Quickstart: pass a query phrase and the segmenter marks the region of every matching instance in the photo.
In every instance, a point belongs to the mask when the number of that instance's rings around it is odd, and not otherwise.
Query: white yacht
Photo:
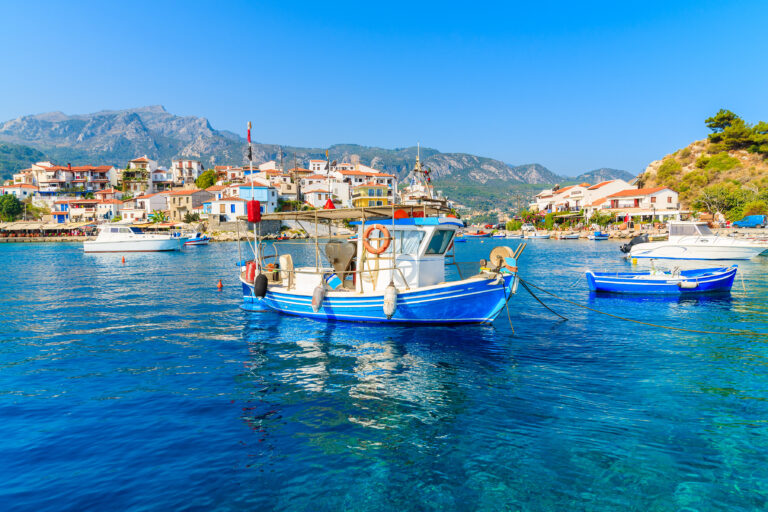
[[[128,226],[111,224],[104,224],[99,227],[99,234],[95,241],[84,241],[84,253],[107,252],[147,252],[179,250],[184,240],[179,237],[174,237],[169,234],[152,234],[144,233],[140,228]]]
[[[649,242],[647,234],[636,237],[629,243],[621,246],[621,250],[633,258],[684,259],[707,260],[744,260],[753,258],[768,249],[768,244],[730,237],[716,236],[704,222],[695,222],[673,221],[668,223],[669,233],[668,240],[656,242]]]

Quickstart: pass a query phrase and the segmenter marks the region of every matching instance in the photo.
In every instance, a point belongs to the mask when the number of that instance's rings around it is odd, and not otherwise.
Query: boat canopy
[[[711,236],[713,233],[706,223],[688,222],[671,222],[669,226],[669,236]]]
[[[364,220],[373,218],[384,219],[398,218],[398,211],[403,211],[405,217],[434,217],[451,213],[448,208],[428,205],[391,205],[389,206],[353,208],[339,208],[332,210],[321,209],[268,213],[261,216],[261,220],[304,220],[308,221],[323,220],[329,221],[336,220]],[[247,220],[246,216],[239,216],[239,220]]]

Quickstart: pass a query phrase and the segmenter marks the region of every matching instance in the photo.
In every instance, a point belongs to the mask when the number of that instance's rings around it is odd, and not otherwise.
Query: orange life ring
[[[379,255],[386,251],[390,244],[392,239],[387,228],[380,224],[376,224],[368,227],[364,232],[362,241],[365,248],[370,254]],[[373,247],[369,239],[372,232],[377,229],[383,233],[383,237],[377,239],[383,241],[378,248]]]

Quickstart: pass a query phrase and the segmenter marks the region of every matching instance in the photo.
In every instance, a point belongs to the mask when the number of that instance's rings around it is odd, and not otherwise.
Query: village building
[[[182,221],[187,213],[194,213],[193,209],[200,207],[205,202],[211,199],[213,195],[205,190],[197,189],[185,189],[181,190],[174,190],[169,193],[169,202],[168,207],[170,211],[170,220],[179,222]]]
[[[246,206],[247,202],[245,199],[237,197],[224,197],[220,199],[215,199],[204,204],[203,209],[207,215],[209,220],[215,220],[219,222],[233,222],[237,221],[238,216],[242,217],[247,215]]]
[[[352,202],[354,207],[381,206],[386,206],[389,204],[388,187],[386,184],[377,183],[375,180],[352,187]]]
[[[96,203],[96,216],[97,220],[110,221],[119,215],[120,208],[122,205],[122,201],[115,199],[104,199]]]
[[[182,186],[190,184],[194,184],[195,180],[204,172],[203,164],[199,161],[188,159],[173,159],[170,170],[172,182],[177,185]]]
[[[308,204],[316,208],[322,208],[327,202],[330,198],[332,201],[332,195],[329,190],[320,188],[315,190],[304,192],[304,201]]]
[[[635,217],[652,219],[660,221],[672,219],[678,219],[683,211],[680,210],[679,196],[677,192],[666,187],[654,187],[656,188],[632,189],[623,190],[599,199],[590,204],[585,210],[585,215],[588,219],[594,212],[606,213],[618,218],[625,217],[631,218]]]
[[[20,183],[1,187],[0,188],[0,194],[7,195],[13,195],[20,200],[36,197],[39,193],[37,186],[25,183]]]

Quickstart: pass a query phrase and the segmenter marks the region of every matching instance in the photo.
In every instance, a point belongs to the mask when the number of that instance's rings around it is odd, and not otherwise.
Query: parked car
[[[733,227],[750,228],[766,228],[766,220],[768,216],[764,215],[749,215],[740,220],[733,223]]]

